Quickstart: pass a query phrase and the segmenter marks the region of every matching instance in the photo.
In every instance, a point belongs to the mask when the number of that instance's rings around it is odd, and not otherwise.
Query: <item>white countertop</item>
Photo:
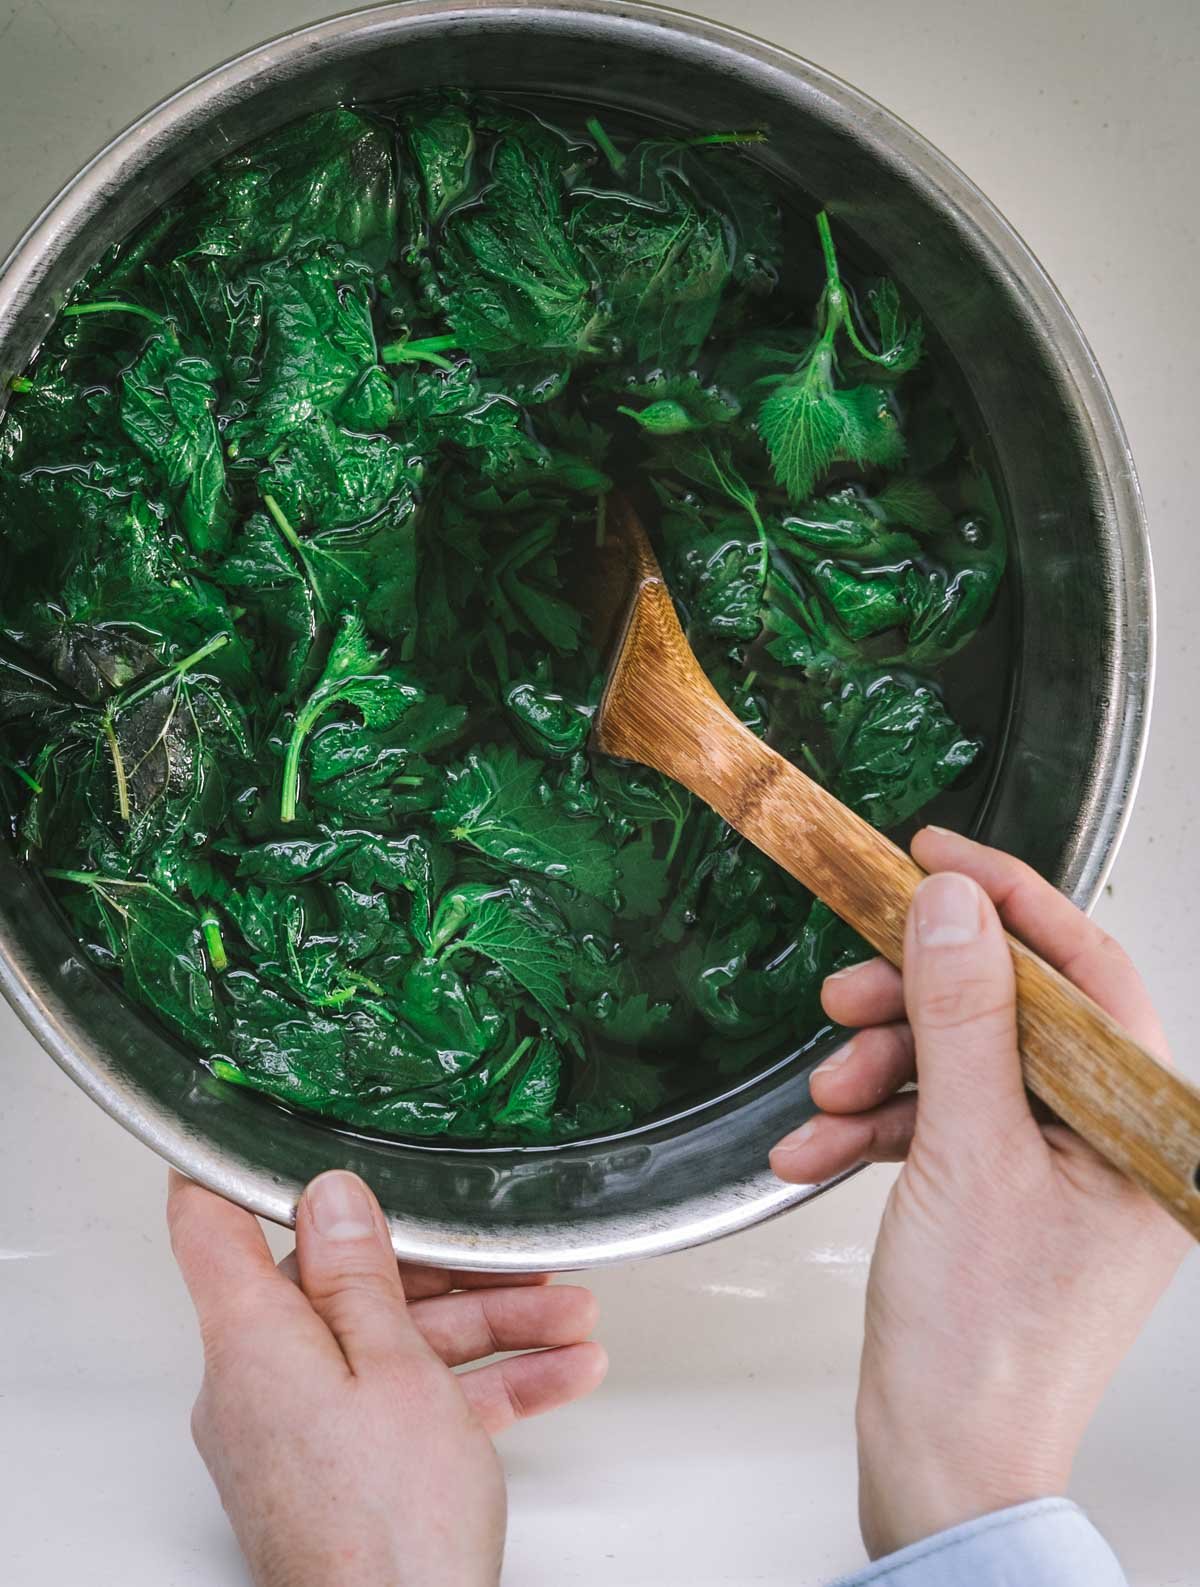
[[[1186,1069],[1200,1079],[1191,1015],[1196,932],[1188,917],[1199,882],[1200,693],[1193,622],[1200,558],[1196,506],[1200,107],[1200,10],[1193,0],[924,0],[805,4],[792,0],[726,0],[693,8],[777,40],[857,83],[930,137],[998,203],[1054,276],[1097,350],[1130,433],[1149,508],[1159,583],[1161,662],[1150,757],[1132,827],[1099,913],[1143,967]],[[600,1582],[618,1587],[815,1586],[858,1563],[851,1419],[866,1263],[890,1173],[875,1169],[795,1215],[733,1241],[596,1278],[613,1372],[598,1398],[507,1438],[513,1514],[507,1581],[529,1587]],[[190,1310],[168,1254],[162,1219],[164,1168],[67,1081],[4,1009],[0,1022],[0,1575],[9,1587],[243,1587],[245,1576],[187,1431],[200,1360]],[[216,60],[288,26],[324,15],[330,0],[0,0],[0,252],[69,174],[132,115]],[[1074,1490],[1121,1553],[1134,1587],[1181,1587],[1198,1579],[1194,1486],[1200,1451],[1200,1260],[1194,1255],[1109,1393],[1081,1457]]]

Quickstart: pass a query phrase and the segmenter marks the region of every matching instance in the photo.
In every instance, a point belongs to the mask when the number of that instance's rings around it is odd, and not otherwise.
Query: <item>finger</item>
[[[859,1032],[813,1071],[810,1077],[810,1090],[814,1101],[823,1112],[842,1114],[860,1113],[876,1106],[915,1078],[915,1050],[911,1029],[905,1021],[893,1024],[869,1027]]]
[[[1118,944],[1038,873],[1014,857],[942,829],[926,828],[913,839],[913,855],[926,870],[937,872],[951,869],[973,877],[994,902],[1007,929],[1070,979],[1148,1047],[1165,1057],[1167,1041],[1139,974]]]
[[[587,1340],[595,1325],[598,1305],[589,1290],[569,1285],[545,1288],[481,1289],[420,1300],[410,1304],[410,1316],[433,1349],[448,1366],[457,1366],[496,1353],[569,1345]]]
[[[290,1285],[281,1284],[265,1237],[254,1215],[171,1170],[168,1185],[167,1219],[172,1248],[196,1310],[206,1352],[226,1327],[243,1335],[246,1328],[270,1318],[270,1326],[278,1326],[281,1307],[296,1321],[314,1322],[310,1308]]]
[[[880,957],[839,972],[827,978],[822,987],[822,1006],[829,1017],[839,1024],[855,1027],[893,1022],[904,1018],[904,998],[900,972]]]
[[[819,1115],[779,1142],[769,1155],[772,1171],[786,1183],[817,1184],[864,1162],[899,1162],[907,1156],[915,1129],[917,1101],[915,1094],[894,1098],[867,1113],[855,1115]]]
[[[400,1262],[397,1267],[406,1298],[410,1301],[448,1294],[454,1291],[494,1288],[528,1288],[544,1286],[550,1283],[552,1275],[545,1273],[519,1274],[482,1274],[456,1273],[449,1270]],[[277,1263],[277,1270],[295,1284],[299,1284],[299,1266],[294,1249]]]
[[[917,888],[907,919],[904,955],[907,1010],[916,1045],[920,1122],[951,1133],[960,1146],[982,1136],[992,1149],[1011,1132],[1036,1128],[1026,1095],[1017,1048],[1014,972],[1010,953],[997,912],[976,882],[955,872],[928,876]]]
[[[373,1194],[361,1179],[349,1172],[334,1170],[318,1176],[305,1190],[297,1212],[296,1249],[301,1286],[313,1308],[334,1335],[352,1372],[359,1373],[394,1361],[398,1355],[426,1349],[407,1312],[404,1293],[383,1215]]]
[[[549,1284],[552,1275],[547,1273],[509,1274],[456,1272],[447,1269],[410,1264],[401,1262],[399,1269],[406,1296],[411,1301],[458,1291],[495,1288],[537,1287]]]
[[[488,1433],[494,1435],[515,1422],[559,1408],[592,1392],[604,1379],[608,1366],[607,1352],[593,1341],[513,1357],[460,1375],[458,1381],[474,1411]]]

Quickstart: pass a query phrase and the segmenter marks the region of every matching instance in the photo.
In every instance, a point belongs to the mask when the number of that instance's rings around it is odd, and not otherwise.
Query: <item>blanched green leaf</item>
[[[615,860],[595,821],[566,814],[557,807],[543,779],[539,763],[520,756],[511,749],[472,752],[457,768],[446,768],[446,799],[433,816],[439,828],[457,843],[470,845],[500,864],[545,876],[601,898],[613,889],[615,873]]]
[[[428,220],[431,225],[436,225],[453,205],[466,194],[470,186],[475,145],[474,128],[465,106],[452,103],[441,103],[425,111],[418,111],[407,118],[403,126],[403,134],[409,153],[419,172]]]
[[[572,211],[569,234],[603,285],[606,332],[618,336],[639,363],[675,365],[688,362],[709,334],[731,271],[727,233],[720,217],[709,211],[677,180],[650,164],[647,176],[632,194],[602,194],[588,199]]]
[[[499,965],[551,1015],[566,1009],[563,981],[569,965],[569,955],[562,942],[562,926],[546,903],[540,905],[516,888],[495,889],[485,884],[469,884],[455,889],[444,897],[432,924],[431,943],[443,958],[466,950]]]
[[[599,316],[586,266],[565,228],[561,180],[567,152],[546,138],[503,137],[493,151],[489,182],[480,205],[449,218],[438,255],[439,268],[451,297],[447,317],[462,346],[486,369],[527,362],[539,354],[571,362],[589,350]]]
[[[801,503],[836,461],[892,468],[902,463],[905,443],[885,390],[875,386],[836,387],[832,375],[832,355],[829,349],[818,347],[802,374],[777,387],[758,410],[757,427],[770,455],[774,476],[793,502]]]
[[[227,426],[228,447],[239,468],[264,461],[298,429],[324,413],[352,430],[368,431],[386,424],[395,410],[390,384],[378,362],[368,295],[369,278],[364,268],[334,252],[280,259],[262,267],[257,276],[264,294],[265,336],[253,408]]]
[[[495,1115],[495,1123],[502,1127],[525,1127],[548,1122],[559,1090],[562,1061],[553,1043],[544,1039],[538,1043],[525,1067],[514,1084],[504,1105]]]
[[[424,689],[402,670],[384,668],[381,656],[369,649],[363,619],[350,610],[341,617],[323,670],[311,694],[297,712],[289,737],[284,768],[281,819],[286,822],[295,818],[299,790],[300,762],[305,742],[323,716],[335,710],[352,708],[367,728],[388,728],[397,724],[409,710],[426,699]]]
[[[840,762],[833,792],[878,828],[889,828],[908,818],[970,766],[980,752],[979,740],[966,737],[951,719],[937,696],[926,687],[910,688],[886,675],[867,689],[844,692],[837,703],[833,731]]]
[[[337,243],[383,261],[392,241],[396,212],[395,179],[387,129],[350,110],[339,108],[310,115],[230,158],[200,179],[200,203],[192,219],[192,253],[222,259],[273,259],[298,245],[315,241]]]
[[[228,543],[233,514],[226,488],[224,461],[214,417],[216,371],[209,360],[182,352],[171,337],[157,336],[150,339],[138,360],[123,376],[119,413],[125,431],[156,469],[164,487],[175,497],[182,529],[198,554],[220,552]]]

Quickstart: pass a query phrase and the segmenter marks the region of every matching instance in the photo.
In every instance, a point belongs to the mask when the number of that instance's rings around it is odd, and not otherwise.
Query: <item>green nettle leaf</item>
[[[370,275],[363,266],[334,252],[271,261],[256,273],[264,295],[265,335],[253,406],[245,416],[236,418],[227,427],[228,450],[239,466],[266,460],[296,431],[324,413],[353,430],[368,431],[385,425],[393,415],[394,403],[390,383],[378,360],[369,302]]]
[[[786,514],[773,531],[773,545],[785,555],[792,554],[808,566],[823,554],[843,562],[864,563],[894,568],[920,554],[920,542],[913,534],[897,526],[919,515],[926,521],[933,521],[938,510],[937,497],[912,481],[896,481],[873,499],[852,485],[808,501],[799,509]],[[896,511],[888,492],[910,485],[917,487],[904,493]]]
[[[949,716],[940,700],[929,688],[911,688],[886,675],[868,688],[847,690],[836,703],[833,733],[839,764],[833,792],[877,827],[888,828],[906,820],[942,789],[952,784],[979,754],[980,741],[965,736]]]
[[[545,904],[539,909],[518,890],[493,888],[486,884],[468,884],[455,889],[442,900],[433,922],[430,947],[444,958],[466,950],[498,965],[552,1015],[567,1008],[562,981],[569,965],[569,954],[562,941],[562,927]]]
[[[236,851],[239,878],[288,889],[301,882],[349,879],[359,890],[381,889],[390,893],[408,894],[411,898],[410,927],[421,946],[429,944],[434,903],[444,888],[452,866],[445,848],[419,833],[393,837],[357,830],[323,830],[317,837],[274,840]]]
[[[868,301],[878,330],[879,349],[870,356],[892,374],[903,374],[914,368],[921,358],[923,347],[923,328],[920,320],[908,320],[901,303],[898,290],[892,280],[884,279],[868,293]]]
[[[335,528],[304,536],[298,533],[272,494],[264,495],[264,502],[279,534],[295,554],[323,618],[331,621],[339,612],[359,606],[369,627],[390,641],[400,641],[415,625],[415,591],[417,572],[415,503],[409,493],[401,492],[372,520],[359,527]]]
[[[195,341],[204,345],[229,386],[240,391],[247,389],[255,374],[255,362],[263,331],[263,289],[253,278],[243,280],[231,277],[223,259],[207,255],[181,255],[164,261],[161,265],[147,264],[144,273],[156,286],[168,315],[188,342]]]
[[[179,1035],[207,1046],[217,1038],[219,1018],[204,947],[204,939],[199,916],[152,884],[91,872],[56,871],[49,873],[65,884],[86,887],[115,926],[126,987]]]
[[[896,468],[903,461],[906,446],[887,390],[874,384],[839,386],[835,382],[837,338],[844,331],[856,354],[869,363],[898,373],[913,366],[921,354],[920,326],[903,327],[895,287],[886,282],[871,297],[885,341],[882,352],[875,353],[863,343],[856,328],[850,302],[841,283],[827,216],[820,214],[818,222],[826,263],[826,286],[821,300],[819,332],[794,374],[767,377],[772,389],[757,412],[757,427],[771,457],[774,476],[795,504],[801,503],[835,462],[850,462],[862,467]]]
[[[515,1080],[507,1100],[495,1115],[495,1122],[502,1127],[529,1127],[548,1123],[559,1090],[562,1067],[562,1058],[552,1042],[544,1039],[537,1044],[519,1077]]]
[[[637,422],[644,429],[652,434],[663,435],[673,435],[706,428],[704,421],[696,418],[679,402],[672,399],[662,399],[640,409],[623,406],[618,411]]]
[[[667,832],[666,863],[670,863],[677,853],[687,819],[692,809],[692,795],[683,787],[651,769],[609,761],[602,761],[597,764],[595,775],[608,807],[644,827],[662,824]]]
[[[513,684],[504,695],[504,702],[523,740],[531,750],[556,758],[569,756],[581,749],[590,734],[592,713],[590,709],[564,700],[562,696],[529,681]]]
[[[638,505],[702,670],[742,723],[882,828],[905,822],[981,758],[990,687],[967,669],[1002,675],[1003,623],[960,658],[989,615],[1005,570],[1004,514],[984,474],[954,380],[922,353],[922,328],[895,283],[842,275],[827,214],[807,242],[751,128],[638,138],[580,105],[559,128],[553,114],[448,88],[302,116],[205,170],[87,272],[0,403],[0,792],[17,856],[47,874],[82,952],[211,1071],[214,1106],[231,1084],[358,1129],[468,1144],[546,1144],[629,1130],[809,1046],[823,1029],[822,978],[869,951],[841,922],[701,802],[657,772],[601,755],[591,733],[606,679],[586,605],[592,551],[608,540],[618,491]]]
[[[651,159],[634,161],[638,177],[631,195],[606,194],[587,199],[572,214],[569,232],[603,285],[608,331],[630,347],[638,363],[686,364],[695,354],[712,328],[731,270],[729,236],[721,217],[702,206],[683,184]]]
[[[668,373],[660,368],[646,374],[621,372],[609,377],[598,375],[597,383],[625,401],[617,409],[652,434],[679,434],[733,423],[741,414],[741,404],[734,392],[716,384],[706,383],[696,372]],[[645,404],[637,407],[631,405],[635,400]]]
[[[835,387],[832,348],[818,345],[802,373],[793,381],[778,386],[758,411],[757,426],[771,457],[774,476],[795,503],[803,501],[835,461],[895,468],[904,458],[904,441],[885,390],[876,386]]]
[[[219,552],[228,544],[233,510],[227,493],[224,461],[214,416],[216,369],[206,358],[182,352],[171,336],[153,336],[135,363],[122,377],[120,416],[124,430],[156,469],[165,487],[177,502],[181,526],[195,550],[201,554]]]
[[[493,151],[489,181],[480,206],[464,210],[447,222],[437,261],[450,296],[447,318],[462,347],[488,369],[526,363],[541,355],[572,361],[590,350],[599,319],[591,278],[566,228],[561,179],[567,152],[543,139],[527,139],[513,135],[502,138]]]
[[[559,809],[542,777],[541,765],[507,749],[473,751],[460,766],[446,769],[446,794],[442,806],[434,812],[434,821],[453,841],[473,847],[498,864],[540,874],[600,898],[612,892],[616,861],[596,821],[568,814]]]
[[[591,1018],[597,1031],[608,1041],[635,1048],[662,1040],[665,1029],[674,1017],[671,1004],[652,1002],[648,994],[640,992],[619,1001],[611,992],[604,992],[597,998],[591,1011]]]
[[[215,581],[259,615],[262,625],[260,656],[269,662],[270,674],[279,676],[285,694],[290,694],[299,682],[318,632],[318,610],[315,592],[267,513],[255,513],[245,521],[229,554],[214,571]]]
[[[282,822],[295,820],[299,793],[301,755],[307,739],[323,716],[337,709],[353,708],[367,728],[386,728],[395,725],[412,707],[425,699],[424,690],[402,671],[383,668],[382,657],[368,647],[363,619],[352,612],[342,616],[323,669],[314,689],[297,712],[287,743],[280,814]]]
[[[753,640],[760,630],[764,587],[763,545],[751,521],[722,512],[705,511],[690,502],[674,500],[665,511],[660,524],[664,550],[664,569],[670,589],[686,614],[688,630],[693,639],[700,635],[721,639]]]
[[[827,557],[798,548],[798,561],[807,571],[807,576],[834,614],[843,631],[853,639],[860,640],[902,624],[908,615],[908,607],[903,597],[904,585],[899,575],[887,570],[871,570],[863,575],[843,568]]]
[[[334,242],[382,263],[390,250],[396,221],[396,193],[390,137],[386,128],[351,110],[339,109],[312,114],[225,161],[199,180],[200,200],[191,219],[193,254],[231,260],[273,260],[298,245],[313,242]]]
[[[576,1134],[598,1134],[627,1127],[635,1121],[650,1117],[665,1101],[668,1093],[661,1064],[618,1051],[591,1054],[579,1067],[579,1077],[572,1092],[573,1118]]]
[[[435,226],[453,205],[463,198],[470,188],[476,143],[473,125],[464,106],[450,103],[438,105],[426,112],[414,114],[406,120],[403,130],[408,149],[419,172],[428,222]]]
[[[272,495],[297,527],[327,530],[362,527],[386,511],[392,517],[407,517],[413,509],[413,500],[421,479],[421,467],[413,465],[408,446],[387,436],[359,434],[336,423],[327,414],[317,413],[287,437],[286,442],[272,455],[268,468],[259,476],[259,490]]]

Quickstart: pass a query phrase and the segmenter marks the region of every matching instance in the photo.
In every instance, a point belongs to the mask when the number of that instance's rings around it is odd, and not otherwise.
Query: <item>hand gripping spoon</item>
[[[923,872],[909,856],[747,729],[718,696],[687,642],[649,540],[630,502],[618,494],[609,499],[606,537],[587,598],[598,638],[611,644],[607,681],[592,733],[600,751],[656,769],[688,789],[837,913],[894,965],[901,965],[906,915]],[[1017,982],[1019,1043],[1027,1086],[1121,1172],[1143,1187],[1195,1237],[1200,1239],[1200,1092],[1150,1055],[1101,1008],[1024,945],[1010,937]]]

